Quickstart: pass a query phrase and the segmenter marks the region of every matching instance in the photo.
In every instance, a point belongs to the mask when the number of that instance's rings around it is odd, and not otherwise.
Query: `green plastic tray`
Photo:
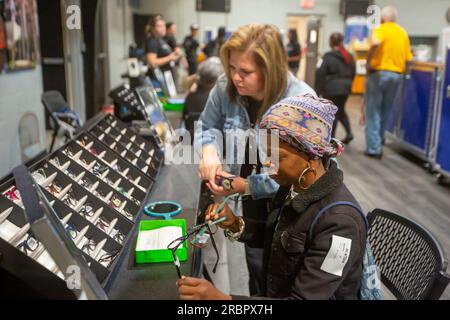
[[[140,251],[136,251],[135,253],[136,263],[139,264],[157,263],[164,262],[173,262],[173,258],[171,250],[162,250]],[[183,235],[186,235],[186,221],[183,219],[176,220],[144,220],[140,222],[139,229],[139,233],[137,241],[139,242],[140,231],[148,231],[158,229],[164,227],[170,226],[174,226],[181,227]],[[187,244],[185,241],[182,246],[176,252],[178,257],[181,262],[187,261],[188,257],[188,251]]]
[[[163,107],[165,111],[180,112],[182,112],[184,109],[184,104],[171,104],[167,102],[164,101],[163,103]]]

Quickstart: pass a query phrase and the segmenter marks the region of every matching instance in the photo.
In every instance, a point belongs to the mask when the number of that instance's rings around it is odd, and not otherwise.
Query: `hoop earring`
[[[298,184],[301,190],[308,190],[310,186],[306,187],[303,187],[303,183],[304,183],[306,178],[306,174],[311,171],[313,172],[316,177],[316,169],[312,168],[310,162],[308,162],[308,167],[303,171],[298,180]]]

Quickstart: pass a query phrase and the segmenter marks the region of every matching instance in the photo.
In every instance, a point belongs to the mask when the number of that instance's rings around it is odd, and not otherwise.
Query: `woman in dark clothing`
[[[339,299],[358,299],[362,273],[363,261],[366,245],[366,225],[361,213],[351,206],[338,205],[331,208],[315,220],[317,214],[323,209],[337,202],[345,201],[358,205],[355,199],[343,182],[343,173],[330,158],[338,156],[343,150],[342,143],[331,138],[332,125],[337,108],[329,101],[316,98],[310,95],[305,95],[285,99],[269,109],[261,121],[260,128],[270,130],[272,139],[279,139],[279,149],[267,149],[273,158],[278,151],[279,161],[278,172],[270,162],[265,164],[272,169],[271,177],[281,185],[280,191],[273,200],[270,213],[260,212],[266,219],[264,223],[243,217],[236,217],[227,205],[218,215],[213,216],[219,205],[215,204],[208,209],[206,219],[216,220],[222,217],[227,219],[218,226],[226,230],[227,238],[244,242],[252,246],[264,248],[264,272],[265,278],[262,297],[250,297],[229,296],[222,293],[206,280],[183,277],[177,282],[181,299],[229,300],[252,299],[309,299],[316,300]],[[313,221],[315,226],[310,230]]]
[[[289,41],[286,48],[288,57],[288,62],[290,71],[297,77],[298,71],[299,71],[301,56],[301,46],[298,41],[298,37],[297,32],[295,29],[290,29],[288,33],[288,37]]]
[[[331,101],[339,108],[333,128],[332,136],[335,137],[337,125],[340,120],[346,131],[346,137],[343,141],[344,145],[350,143],[354,138],[348,116],[345,110],[345,106],[352,89],[353,80],[355,76],[355,64],[353,56],[343,47],[344,36],[340,33],[333,33],[330,37],[330,46],[332,50],[324,55],[323,61],[316,74],[316,93]]]
[[[171,71],[176,61],[180,59],[180,54],[171,48],[164,39],[166,32],[166,23],[160,15],[156,15],[151,18],[146,30],[147,35],[146,46],[147,63],[149,67],[149,72],[148,74],[151,79],[158,81],[153,71],[156,68],[160,68],[162,72]]]

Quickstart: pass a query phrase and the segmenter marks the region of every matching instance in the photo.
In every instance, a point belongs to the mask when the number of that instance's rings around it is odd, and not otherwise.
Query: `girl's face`
[[[235,51],[231,51],[230,58],[230,73],[232,81],[240,96],[248,96],[258,101],[264,100],[265,93],[264,92],[264,78],[262,72],[259,67],[255,62],[251,52],[249,51],[245,52]]]
[[[278,183],[279,185],[288,187],[297,183],[301,173],[306,169],[308,165],[308,161],[307,156],[301,153],[296,149],[292,147],[285,142],[280,140],[279,143],[278,153],[279,159],[279,168],[277,173],[270,174],[270,177]],[[273,153],[269,143],[268,148],[269,156]],[[270,164],[266,163],[268,164],[263,164],[267,167],[270,167]]]

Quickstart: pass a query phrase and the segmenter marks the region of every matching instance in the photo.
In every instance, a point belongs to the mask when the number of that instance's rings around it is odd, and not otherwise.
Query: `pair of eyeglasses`
[[[139,207],[141,204],[141,202],[132,196],[127,196],[129,199]]]
[[[45,188],[48,191],[55,196],[61,192],[63,188],[55,181],[53,182]]]
[[[115,189],[121,194],[129,199],[138,206],[140,206],[141,202],[132,196],[127,194],[129,193],[123,188],[119,186]]]
[[[113,236],[113,239],[121,244],[124,242],[126,235],[122,232],[119,230],[117,230]]]
[[[80,162],[81,160],[80,164],[86,169],[88,169],[91,164],[92,163],[88,163],[86,159],[84,159],[80,158]]]
[[[51,163],[57,167],[60,168],[61,166],[60,162],[58,157],[56,157],[52,159],[51,158],[50,163]]]
[[[106,268],[108,268],[109,269],[114,262],[115,260],[118,256],[120,252],[120,250],[118,250],[112,253],[107,253],[103,255],[99,258],[98,262],[102,264],[106,264]]]
[[[108,228],[109,228],[110,224],[101,218],[100,217],[96,223],[96,226],[100,229],[106,233]]]
[[[29,255],[29,253],[35,252],[39,246],[40,244],[41,243],[37,240],[35,238],[32,234],[28,234],[28,235],[27,239],[20,243],[17,248],[20,250],[21,250],[27,255]]]
[[[19,191],[16,186],[12,186],[12,187],[4,192],[3,195],[7,197],[10,201],[15,202],[21,201],[21,197]]]
[[[93,192],[94,194],[95,195],[101,199],[106,202],[106,195],[104,195],[100,190],[96,190]]]
[[[125,196],[127,195],[127,191],[123,188],[119,186],[117,186],[116,189],[119,193]]]
[[[123,169],[117,164],[115,164],[112,168],[116,171],[122,174],[123,173]]]
[[[66,170],[65,173],[67,175],[74,180],[77,178],[77,175],[74,173],[68,170]]]
[[[114,183],[109,177],[106,177],[105,180],[105,182],[111,186],[114,186],[115,185],[115,181]]]
[[[93,207],[88,203],[87,203],[83,205],[79,212],[82,216],[86,218],[90,218],[93,217],[94,213]]]
[[[85,177],[86,178],[81,179],[81,181],[79,182],[81,186],[82,186],[87,189],[91,189],[92,188],[94,184],[89,178]]]
[[[73,208],[74,207],[78,204],[78,200],[75,198],[75,194],[74,194],[73,190],[70,190],[64,198],[63,201],[64,203]]]
[[[108,169],[106,166],[104,166],[97,162],[92,169],[93,174],[97,176],[104,174]]]
[[[73,157],[75,155],[69,147],[63,150],[64,155],[65,154],[70,157]]]
[[[83,139],[77,141],[82,145],[80,146],[86,147],[86,146],[88,143]]]
[[[89,241],[85,243],[82,247],[82,251],[86,252],[89,255],[91,255],[95,249],[97,245],[95,241],[91,239],[89,239]]]
[[[75,228],[76,227],[70,224],[68,224],[65,228],[66,230],[69,234],[72,240],[75,240],[76,239],[78,235],[78,230]]]
[[[126,218],[132,221],[134,221],[134,216],[124,208],[121,212]]]
[[[33,172],[32,176],[36,183],[41,184],[47,179],[47,176],[45,171],[41,168],[34,172]]]
[[[179,247],[183,245],[185,241],[189,240],[189,238],[194,237],[194,239],[191,243],[195,246],[199,248],[205,248],[206,244],[200,246],[198,239],[206,234],[209,236],[208,240],[210,239],[217,257],[214,268],[213,269],[213,273],[216,273],[218,265],[220,258],[218,248],[213,236],[215,233],[212,232],[210,227],[211,223],[207,221],[206,223],[193,227],[188,230],[186,235],[175,240],[168,245],[167,249],[171,251],[173,256],[174,262],[180,280],[182,276],[180,268],[181,266],[180,262],[176,253]],[[212,224],[217,224],[223,222],[223,219],[220,219]]]
[[[119,197],[118,197],[115,193],[111,199],[110,198],[109,205],[115,209],[119,209],[122,205],[122,202]]]

